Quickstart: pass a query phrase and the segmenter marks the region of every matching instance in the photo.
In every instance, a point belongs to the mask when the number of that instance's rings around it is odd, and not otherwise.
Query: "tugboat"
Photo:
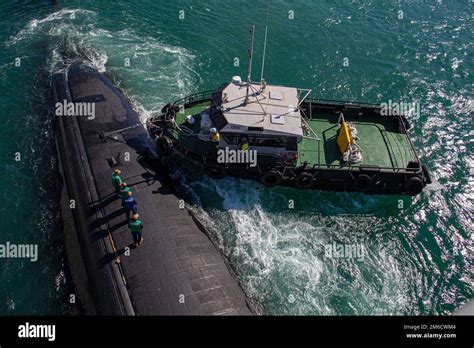
[[[426,185],[432,183],[427,166],[421,164],[407,131],[409,127],[406,117],[397,113],[383,112],[380,105],[356,102],[313,99],[312,90],[285,86],[267,84],[263,76],[264,57],[260,83],[251,83],[251,71],[255,30],[252,26],[247,81],[243,82],[239,76],[234,76],[230,82],[223,84],[215,90],[197,93],[167,104],[158,115],[151,116],[146,122],[147,128],[161,156],[165,158],[174,152],[178,152],[204,166],[207,175],[216,179],[232,176],[256,180],[268,187],[287,186],[303,189],[316,189],[336,191],[355,191],[370,194],[403,194],[414,196],[420,193]]]

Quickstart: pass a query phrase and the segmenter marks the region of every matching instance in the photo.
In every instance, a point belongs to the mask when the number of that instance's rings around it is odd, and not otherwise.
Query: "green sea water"
[[[419,102],[421,114],[410,116],[411,136],[423,163],[431,169],[433,183],[416,198],[266,188],[254,182],[230,178],[218,181],[209,178],[193,163],[178,160],[172,174],[201,220],[212,230],[224,255],[229,259],[249,297],[267,314],[341,315],[406,314],[448,314],[473,296],[473,140],[473,1],[463,0],[424,1],[270,0],[236,1],[44,1],[2,2],[0,6],[0,181],[0,243],[36,243],[40,249],[38,262],[21,259],[0,259],[0,314],[67,314],[74,311],[67,301],[72,290],[65,260],[58,200],[60,178],[58,174],[51,109],[50,76],[65,59],[77,57],[90,60],[126,93],[143,119],[160,109],[165,103],[196,91],[213,89],[237,75],[245,77],[249,26],[256,25],[256,42],[253,80],[259,80],[265,26],[269,8],[265,76],[269,83],[311,88],[318,98],[382,102],[394,101]],[[329,257],[325,251],[327,245],[356,245],[364,251],[360,258]]]

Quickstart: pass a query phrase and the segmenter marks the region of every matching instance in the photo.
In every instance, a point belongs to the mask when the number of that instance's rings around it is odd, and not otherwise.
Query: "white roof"
[[[251,84],[249,91],[249,101],[244,106],[247,86],[245,82],[241,84],[231,83],[222,91],[222,112],[228,123],[228,124],[220,130],[224,132],[254,133],[247,128],[252,127],[263,127],[263,132],[254,132],[261,134],[269,134],[295,136],[299,138],[303,136],[300,111],[298,109],[298,92],[296,88],[281,86],[267,85],[264,91],[260,92],[260,84]]]

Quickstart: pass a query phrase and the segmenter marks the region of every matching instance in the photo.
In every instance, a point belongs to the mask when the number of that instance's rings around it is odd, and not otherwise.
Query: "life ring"
[[[205,166],[205,171],[208,176],[215,179],[223,179],[227,174],[226,168],[220,165],[210,164],[209,164]]]
[[[164,156],[168,156],[172,151],[173,146],[173,142],[170,138],[166,136],[163,136],[157,139],[157,147],[160,154]]]
[[[354,180],[352,184],[354,190],[363,192],[364,191],[369,187],[371,183],[371,179],[368,175],[364,174],[359,174]]]
[[[422,191],[424,185],[423,184],[422,180],[418,177],[411,177],[405,184],[405,193],[411,196],[414,196],[418,194]]]
[[[284,163],[293,165],[298,159],[298,154],[294,152],[285,152],[284,154],[283,152],[282,158],[284,162]]]
[[[282,176],[281,175],[278,171],[274,170],[270,170],[268,171],[263,173],[263,174],[260,179],[261,183],[268,187],[275,187],[281,184],[282,180]]]
[[[303,172],[296,176],[294,180],[294,186],[299,189],[308,189],[312,187],[314,182],[314,178],[313,177],[310,173],[306,172]]]

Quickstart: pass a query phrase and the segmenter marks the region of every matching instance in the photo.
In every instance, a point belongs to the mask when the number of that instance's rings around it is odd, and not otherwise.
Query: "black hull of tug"
[[[299,189],[306,189],[343,192],[358,192],[366,194],[378,194],[385,195],[389,194],[414,196],[421,192],[425,185],[413,188],[408,182],[424,182],[431,183],[428,170],[424,165],[419,168],[415,168],[408,170],[399,170],[395,172],[388,172],[376,167],[353,167],[340,169],[326,168],[304,168],[300,167],[280,169],[282,178],[281,182],[268,184],[262,181],[263,175],[275,169],[270,167],[264,168],[254,167],[244,164],[235,164],[223,165],[218,163],[212,158],[206,158],[191,152],[177,144],[166,153],[161,154],[166,160],[172,160],[173,154],[189,159],[203,168],[208,176],[215,179],[222,179],[227,176],[256,181],[261,183],[268,187],[284,186]],[[309,173],[312,177],[311,182],[301,180],[302,173]]]

